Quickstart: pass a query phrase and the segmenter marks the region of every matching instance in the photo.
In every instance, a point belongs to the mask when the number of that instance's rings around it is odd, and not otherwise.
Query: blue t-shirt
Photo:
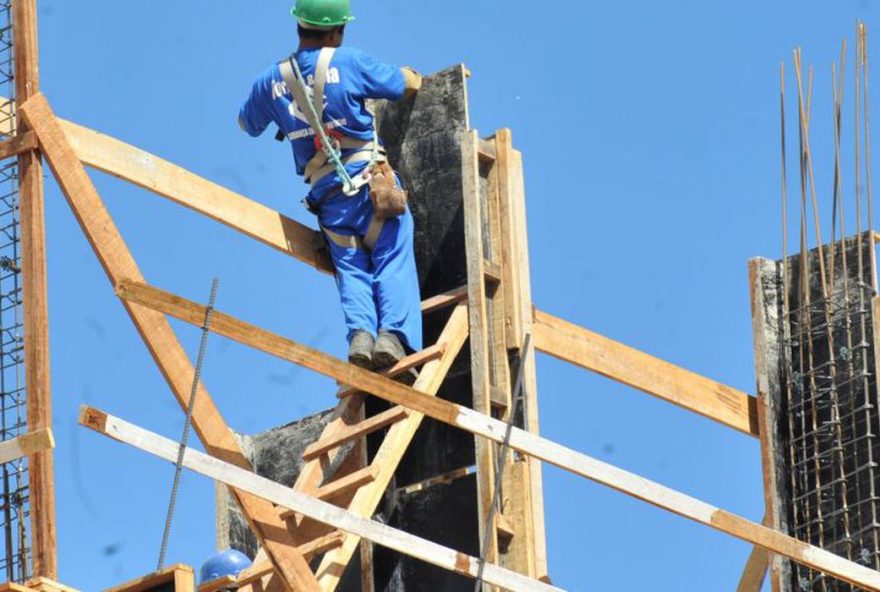
[[[330,62],[325,87],[325,107],[323,121],[328,128],[339,131],[345,136],[370,141],[374,135],[374,122],[372,114],[365,107],[364,99],[379,99],[398,100],[402,98],[405,88],[404,78],[400,69],[381,62],[357,48],[339,47]],[[283,80],[279,66],[275,63],[254,84],[250,95],[240,111],[239,122],[243,130],[255,137],[263,133],[270,123],[274,122],[291,142],[298,175],[303,175],[306,165],[316,153],[315,134],[303,112],[293,99]],[[297,53],[297,60],[311,96],[316,64],[321,48],[308,48]],[[343,183],[335,172],[312,186],[311,197],[319,197],[329,189]],[[359,174],[368,163],[358,162],[345,166],[351,176]],[[351,151],[343,151],[343,156]]]

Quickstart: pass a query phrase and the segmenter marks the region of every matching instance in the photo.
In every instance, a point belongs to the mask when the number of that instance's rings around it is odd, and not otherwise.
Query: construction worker
[[[342,46],[346,24],[354,20],[348,0],[298,0],[291,13],[298,19],[299,49],[289,58],[270,67],[256,82],[238,117],[241,128],[253,137],[259,136],[273,121],[292,145],[297,172],[312,186],[304,203],[318,217],[336,269],[336,278],[348,332],[350,363],[378,371],[392,366],[409,352],[422,349],[422,336],[419,288],[413,248],[414,222],[410,211],[403,204],[390,215],[384,206],[373,205],[376,198],[375,183],[384,179],[396,196],[402,194],[399,177],[388,167],[371,114],[365,106],[365,99],[398,100],[419,90],[422,77],[411,68],[394,68],[358,49]],[[318,130],[310,122],[319,122],[324,131]]]

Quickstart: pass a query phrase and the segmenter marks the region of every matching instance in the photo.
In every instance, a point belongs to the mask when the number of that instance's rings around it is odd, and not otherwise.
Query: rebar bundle
[[[814,72],[810,68],[805,89],[800,50],[796,50],[794,60],[797,81],[800,201],[799,254],[787,257],[787,182],[785,168],[785,77],[782,69],[783,257],[781,264],[783,355],[781,372],[784,395],[778,430],[785,455],[788,495],[787,521],[791,535],[872,568],[880,569],[880,488],[878,462],[880,455],[876,346],[874,341],[876,270],[870,176],[870,149],[866,28],[860,23],[857,30],[855,101],[855,235],[845,240],[846,228],[841,151],[846,49],[844,42],[839,67],[832,66],[835,138],[831,243],[823,244],[810,143],[810,115]],[[793,563],[785,589],[800,591],[849,591],[852,586]],[[810,225],[819,248],[808,250],[808,229]]]

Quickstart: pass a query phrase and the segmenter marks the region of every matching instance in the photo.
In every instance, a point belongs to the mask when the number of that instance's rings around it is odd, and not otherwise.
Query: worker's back
[[[365,98],[399,100],[404,92],[404,78],[399,69],[378,61],[359,49],[341,46],[335,50],[327,71],[323,122],[327,129],[349,138],[368,141],[374,138],[373,117],[365,106]],[[274,122],[292,143],[297,173],[303,175],[307,164],[316,154],[315,130],[311,129],[301,105],[297,105],[285,84],[278,64],[274,64],[255,82],[249,98],[241,110],[240,121],[243,128],[252,136],[260,135],[270,123]],[[314,75],[321,48],[306,48],[295,54],[311,99],[314,83]],[[327,189],[341,183],[338,175],[332,174],[320,180],[312,189],[312,196],[320,195]],[[361,161],[348,164],[346,168],[352,176],[358,174],[368,163]]]

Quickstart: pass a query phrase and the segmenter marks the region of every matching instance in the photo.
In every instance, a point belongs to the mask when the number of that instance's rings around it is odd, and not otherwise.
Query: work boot
[[[374,362],[373,358],[374,338],[368,331],[360,330],[354,333],[350,342],[348,357],[349,363],[367,369],[373,369]]]
[[[405,349],[397,336],[391,332],[380,330],[379,334],[372,351],[372,357],[374,365],[374,369],[378,371],[385,370],[392,367],[406,355]]]
[[[404,347],[399,339],[395,334],[380,329],[379,334],[372,353],[373,358],[374,370],[380,371],[389,369],[406,356],[406,352]],[[411,369],[393,378],[393,379],[410,386],[415,383],[418,373],[415,369]]]

